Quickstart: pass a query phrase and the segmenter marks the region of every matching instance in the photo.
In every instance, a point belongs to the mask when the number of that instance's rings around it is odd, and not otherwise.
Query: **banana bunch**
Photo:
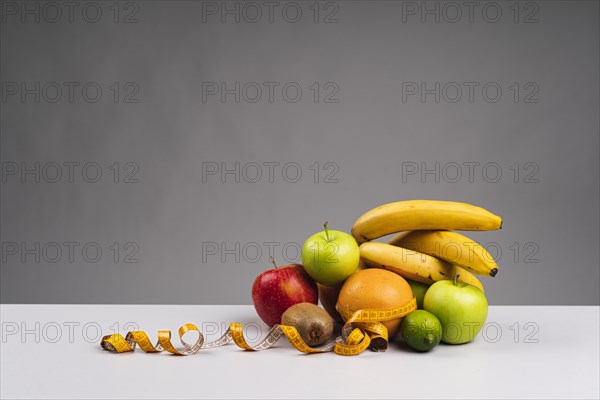
[[[492,256],[481,245],[469,238],[452,230],[469,230],[476,231],[501,229],[502,218],[480,207],[464,203],[457,202],[426,200],[408,200],[382,205],[367,212],[356,221],[352,228],[352,234],[360,245],[360,256],[366,265],[390,270],[410,279],[429,284],[446,279],[453,279],[455,275],[459,275],[459,280],[476,286],[483,290],[482,283],[472,274],[495,276],[498,271],[498,267]],[[401,232],[392,238],[389,244],[370,241],[396,232]]]
[[[375,208],[362,215],[354,224],[352,228],[352,234],[359,244],[390,234],[402,231],[425,230],[458,230],[475,231],[496,230],[501,228],[503,219],[480,207],[464,203],[457,202],[426,200],[410,200],[386,204]]]

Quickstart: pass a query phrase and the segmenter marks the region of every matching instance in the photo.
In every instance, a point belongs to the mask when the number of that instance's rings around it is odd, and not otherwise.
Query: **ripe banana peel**
[[[488,251],[475,241],[465,236],[455,232],[447,231],[411,231],[413,232],[404,233],[397,235],[389,241],[390,244],[414,251],[417,251],[442,260],[455,264],[476,274],[490,276],[495,276],[498,271],[498,266]]]
[[[390,234],[403,231],[424,230],[464,230],[471,231],[494,230],[501,229],[503,219],[483,208],[466,203],[446,201],[428,200],[407,200],[386,204],[375,208],[362,215],[354,224],[352,228],[352,234],[359,244]]]
[[[459,276],[458,280],[475,286],[479,288],[483,291],[483,286],[479,280],[473,275],[460,267],[423,253],[389,244],[377,242],[366,242],[359,246],[361,259],[364,263],[371,267],[383,268],[396,273],[406,278],[428,284],[432,284],[440,280],[452,280],[457,273]]]

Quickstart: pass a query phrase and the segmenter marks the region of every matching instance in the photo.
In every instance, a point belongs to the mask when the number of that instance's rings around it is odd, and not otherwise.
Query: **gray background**
[[[203,23],[202,1],[138,1],[135,8],[121,9],[120,19],[133,10],[138,23],[114,23],[111,2],[96,2],[104,10],[99,23],[86,22],[76,11],[73,22],[21,21],[18,16],[3,14],[1,37],[1,79],[2,83],[97,82],[104,90],[98,103],[85,102],[79,93],[71,104],[64,95],[57,103],[9,95],[1,103],[1,157],[5,173],[10,163],[97,162],[104,173],[98,183],[87,183],[77,168],[72,184],[64,175],[58,183],[6,176],[1,195],[1,233],[2,237],[1,296],[2,303],[249,303],[253,277],[269,267],[268,242],[275,242],[275,260],[298,259],[294,250],[327,219],[333,228],[349,231],[355,219],[373,206],[402,199],[427,198],[466,201],[486,207],[504,218],[503,230],[468,234],[483,243],[494,242],[502,251],[498,277],[483,280],[490,304],[599,304],[599,56],[598,1],[542,1],[519,4],[519,23],[514,23],[513,2],[498,2],[503,12],[497,23],[485,21],[478,7],[471,23],[464,14],[459,22],[434,19],[403,14],[403,2],[379,1],[337,1],[336,23],[323,23],[324,13],[336,10],[321,4],[320,23],[313,22],[312,2],[297,2],[304,11],[299,23],[286,22],[277,8],[271,23],[265,15],[256,23],[208,15]],[[410,98],[402,102],[403,82],[449,83],[479,82],[473,102]],[[202,101],[203,82],[226,82],[230,87],[235,82],[280,82],[272,104],[264,97],[256,103],[212,96]],[[203,163],[280,163],[271,183],[265,175],[258,182],[210,175],[203,183]],[[434,176],[402,176],[402,167],[412,162],[430,167],[479,162],[472,183],[464,176],[454,183],[452,169],[436,183]],[[72,263],[65,252],[56,263],[41,257],[6,254],[7,242],[33,247],[39,241],[41,248],[49,243],[78,242]],[[109,86],[115,82],[134,82],[139,88],[137,103],[114,102]],[[139,167],[135,183],[114,183],[110,164],[132,162]],[[314,102],[310,84],[335,82],[337,103]],[[509,85],[537,84],[536,104],[523,102],[524,90],[516,103]],[[304,91],[296,104],[281,97],[281,86],[295,81]],[[504,91],[496,104],[482,98],[481,86],[495,81]],[[293,184],[282,177],[281,165],[290,162],[300,165],[303,177]],[[80,249],[87,242],[96,243],[103,251],[98,263],[84,259]],[[203,255],[203,242],[241,250],[236,254]],[[496,162],[503,174],[499,182],[488,182],[495,169],[483,178],[481,164]],[[136,263],[123,262],[125,244],[137,244]],[[116,241],[121,249],[116,261],[109,246]],[[334,170],[337,182],[323,183],[325,175]],[[319,163],[319,183],[314,183],[313,163]],[[522,22],[537,7],[534,23]],[[515,182],[513,164],[518,162],[520,173]],[[525,182],[530,171],[537,182]],[[295,178],[293,168],[285,178]]]

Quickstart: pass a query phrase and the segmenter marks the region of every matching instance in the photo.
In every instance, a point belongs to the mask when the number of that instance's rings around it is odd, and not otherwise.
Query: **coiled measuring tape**
[[[386,351],[388,343],[388,332],[383,322],[401,318],[416,309],[416,299],[414,298],[402,307],[383,310],[364,310],[352,311],[337,304],[336,308],[346,322],[342,329],[342,334],[333,341],[318,348],[311,347],[306,344],[295,327],[284,325],[275,325],[261,342],[254,346],[248,344],[243,334],[243,324],[232,322],[225,333],[217,340],[210,342],[205,342],[205,338],[196,325],[189,323],[185,324],[179,328],[178,333],[181,342],[185,350],[178,350],[171,344],[171,330],[159,330],[157,343],[153,345],[145,331],[129,331],[125,337],[118,333],[103,337],[100,344],[103,349],[113,352],[120,353],[133,351],[138,345],[144,352],[151,353],[166,351],[176,355],[186,356],[196,354],[202,349],[220,347],[228,344],[233,341],[240,348],[251,351],[259,351],[269,349],[283,336],[299,351],[305,353],[316,353],[333,352],[340,355],[349,356],[359,354],[370,347],[373,351]],[[184,341],[183,337],[187,331],[198,331],[198,339],[193,345]]]

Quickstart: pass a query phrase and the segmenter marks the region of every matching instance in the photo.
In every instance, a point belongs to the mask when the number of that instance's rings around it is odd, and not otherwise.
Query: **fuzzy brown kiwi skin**
[[[295,327],[306,344],[310,346],[316,346],[326,342],[332,337],[334,325],[333,320],[323,308],[311,303],[299,303],[287,309],[282,316],[282,324]]]

